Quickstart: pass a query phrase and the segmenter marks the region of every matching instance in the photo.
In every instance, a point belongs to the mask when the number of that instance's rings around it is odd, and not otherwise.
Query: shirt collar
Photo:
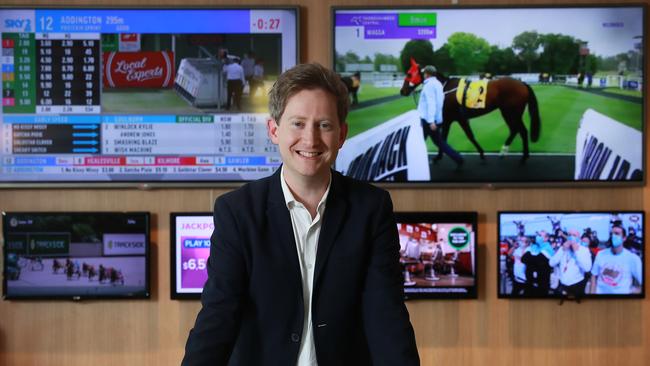
[[[284,165],[281,168],[281,177],[280,177],[283,194],[287,208],[290,209],[296,205],[296,204],[300,204],[302,207],[302,203],[296,200],[286,182],[284,176]],[[330,173],[329,182],[326,190],[318,204],[317,209],[320,212],[324,205],[327,199],[331,187],[332,177],[331,171]]]

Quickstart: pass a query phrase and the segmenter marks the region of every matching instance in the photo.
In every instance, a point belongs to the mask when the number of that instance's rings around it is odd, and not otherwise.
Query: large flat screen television
[[[603,212],[566,212],[562,211],[528,212],[498,212],[498,296],[504,298],[567,298],[571,299],[620,297],[641,298],[645,296],[644,285],[645,236],[644,225],[644,211],[616,211]]]
[[[171,299],[199,299],[207,278],[207,261],[210,254],[210,241],[214,228],[212,212],[202,212],[200,213],[170,213],[170,220],[171,234],[170,243],[171,253],[170,258],[171,262],[170,271],[171,295]]]
[[[398,229],[400,246],[400,261],[403,271],[405,299],[462,298],[477,298],[477,243],[477,213],[473,212],[396,212],[395,217]]]
[[[0,8],[2,103],[0,118],[0,186],[18,187],[87,184],[117,186],[154,186],[163,183],[180,185],[248,181],[270,175],[280,164],[279,154],[266,133],[267,92],[280,73],[298,63],[298,7],[212,8],[85,8],[63,6],[55,8]]]
[[[546,184],[583,185],[601,183],[643,185],[645,173],[645,129],[647,97],[645,71],[646,5],[598,5],[507,7],[381,7],[336,7],[332,9],[333,44],[332,61],[334,69],[341,74],[349,90],[352,106],[348,119],[349,136],[336,161],[336,169],[355,178],[371,181],[448,185],[499,185]],[[434,96],[438,81],[444,90],[441,103]],[[434,66],[433,79],[428,80],[424,69],[428,65]],[[444,104],[440,116],[426,106]],[[422,86],[431,82],[427,97],[421,98]],[[423,125],[421,116],[428,122],[440,122],[434,132],[429,124]]]
[[[149,264],[150,250],[149,213],[141,212],[2,212],[2,232],[4,240],[3,297],[7,299],[91,299],[150,298]]]

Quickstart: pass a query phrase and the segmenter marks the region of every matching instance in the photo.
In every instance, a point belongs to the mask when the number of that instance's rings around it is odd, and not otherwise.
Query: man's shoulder
[[[624,254],[626,258],[633,260],[635,260],[638,258],[640,259],[638,255],[626,248],[623,248],[623,253],[621,254]]]
[[[368,182],[359,180],[343,175],[337,171],[333,171],[333,174],[337,176],[333,179],[337,179],[342,189],[340,193],[348,197],[349,200],[356,200],[361,199],[365,200],[372,199],[381,199],[381,197],[387,194],[387,191]]]

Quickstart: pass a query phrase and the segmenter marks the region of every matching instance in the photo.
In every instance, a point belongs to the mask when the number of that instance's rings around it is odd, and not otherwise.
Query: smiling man
[[[301,64],[281,74],[270,93],[268,130],[271,140],[278,145],[283,162],[282,168],[270,177],[250,183],[217,199],[214,210],[214,230],[208,267],[208,280],[202,293],[202,307],[187,342],[183,365],[420,365],[413,331],[403,300],[402,278],[399,262],[399,242],[390,196],[386,191],[343,176],[330,169],[347,135],[346,119],[349,101],[346,87],[335,73],[317,64]]]

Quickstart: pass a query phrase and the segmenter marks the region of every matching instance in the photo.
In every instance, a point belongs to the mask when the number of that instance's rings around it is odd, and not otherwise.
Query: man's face
[[[611,231],[612,233],[612,235],[618,235],[625,239],[625,234],[624,236],[622,228],[618,227],[613,227]]]
[[[342,121],[338,121],[335,97],[321,89],[303,90],[289,98],[279,122],[272,119],[267,121],[269,135],[273,143],[278,145],[284,166],[285,178],[290,181],[300,179],[309,181],[329,179],[329,170],[345,140],[347,133],[347,125]]]

